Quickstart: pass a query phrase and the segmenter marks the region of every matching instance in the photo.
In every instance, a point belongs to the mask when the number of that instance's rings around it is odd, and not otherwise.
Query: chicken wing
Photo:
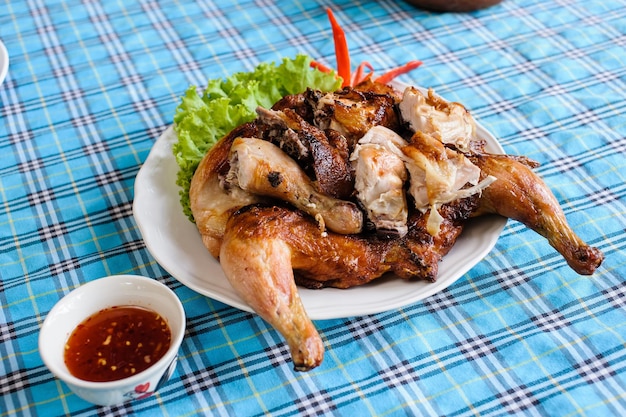
[[[276,104],[272,110],[258,108],[256,112],[259,116],[257,120],[260,127],[263,131],[261,137],[275,144],[283,150],[307,172],[317,184],[320,190],[327,195],[338,198],[345,198],[351,194],[353,187],[353,180],[347,159],[348,145],[345,138],[341,135],[328,135],[324,132],[301,117],[295,109],[287,108],[275,110]]]
[[[233,141],[230,153],[230,171],[227,177],[230,185],[238,186],[244,190],[254,194],[271,197],[291,203],[295,207],[309,214],[320,221],[322,225],[338,233],[347,234],[360,233],[364,221],[362,213],[354,203],[331,197],[317,191],[311,181],[296,162],[270,142],[261,139],[249,138],[238,138]]]

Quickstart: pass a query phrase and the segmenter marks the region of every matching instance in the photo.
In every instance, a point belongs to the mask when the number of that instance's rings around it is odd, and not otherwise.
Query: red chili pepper
[[[354,73],[351,72],[350,56],[345,33],[336,20],[331,9],[327,7],[326,11],[332,28],[336,59],[337,63],[337,73],[342,79],[342,87],[351,86],[356,85],[373,76],[373,67],[367,62],[362,62]],[[390,82],[398,76],[407,73],[420,66],[423,62],[417,61],[411,61],[399,67],[395,68],[380,76],[374,79],[375,82],[386,84]],[[324,72],[331,72],[329,68],[313,60],[310,65]],[[364,75],[364,68],[370,69],[370,73]]]
[[[310,66],[312,68],[318,69],[320,71],[325,73],[329,73],[333,70],[332,69],[316,61],[311,61]]]
[[[373,71],[374,71],[372,66],[369,62],[365,61],[359,65],[359,66],[356,71],[352,75],[351,85],[354,86],[360,83],[372,75]],[[370,74],[364,75],[364,68],[366,67],[370,70]]]
[[[351,86],[351,77],[350,56],[344,31],[339,25],[334,16],[331,9],[327,8],[327,13],[331,26],[333,34],[338,75],[343,79],[342,87]]]
[[[374,81],[379,83],[386,84],[390,82],[395,78],[400,75],[407,73],[420,66],[422,62],[417,60],[415,61],[411,61],[399,67],[393,69],[384,74],[379,77],[377,77]]]

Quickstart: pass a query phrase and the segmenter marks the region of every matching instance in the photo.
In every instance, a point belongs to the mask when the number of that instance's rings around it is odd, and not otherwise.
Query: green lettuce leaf
[[[294,59],[284,58],[280,64],[270,63],[259,64],[252,72],[238,72],[224,79],[215,79],[209,80],[203,92],[199,92],[196,86],[190,86],[181,99],[174,116],[174,127],[178,139],[172,149],[179,168],[175,182],[180,188],[180,201],[184,213],[190,220],[194,221],[189,202],[189,189],[192,178],[202,158],[213,145],[233,129],[241,124],[253,120],[256,116],[255,109],[259,106],[269,108],[284,96],[303,92],[308,87],[324,91],[336,91],[340,86],[342,81],[334,72],[326,73],[310,68],[311,58],[305,55],[297,55]]]

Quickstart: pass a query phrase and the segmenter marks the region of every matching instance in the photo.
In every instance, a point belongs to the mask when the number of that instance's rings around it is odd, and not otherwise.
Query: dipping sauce
[[[76,377],[88,381],[102,382],[119,380],[133,375],[146,369],[163,357],[170,345],[171,331],[166,321],[158,313],[146,308],[135,306],[117,306],[104,309],[90,316],[75,328],[66,343],[64,359],[70,373]]]

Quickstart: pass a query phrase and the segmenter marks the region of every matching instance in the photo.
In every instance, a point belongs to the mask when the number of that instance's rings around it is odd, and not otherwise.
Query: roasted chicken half
[[[543,236],[564,256],[570,266],[579,274],[592,274],[604,258],[600,251],[585,244],[570,228],[558,203],[543,181],[532,170],[534,163],[524,158],[484,153],[484,144],[476,138],[474,121],[462,105],[443,101],[431,93],[408,88],[402,94],[388,87],[369,82],[330,94],[310,90],[298,95],[286,97],[270,109],[258,109],[258,118],[233,130],[207,153],[197,170],[190,188],[191,209],[206,248],[218,260],[235,291],[264,319],[281,333],[288,343],[296,370],[310,370],[323,361],[324,346],[298,295],[297,285],[309,288],[337,287],[344,288],[365,284],[389,272],[408,280],[436,280],[439,262],[453,246],[469,218],[492,212],[520,221]]]

